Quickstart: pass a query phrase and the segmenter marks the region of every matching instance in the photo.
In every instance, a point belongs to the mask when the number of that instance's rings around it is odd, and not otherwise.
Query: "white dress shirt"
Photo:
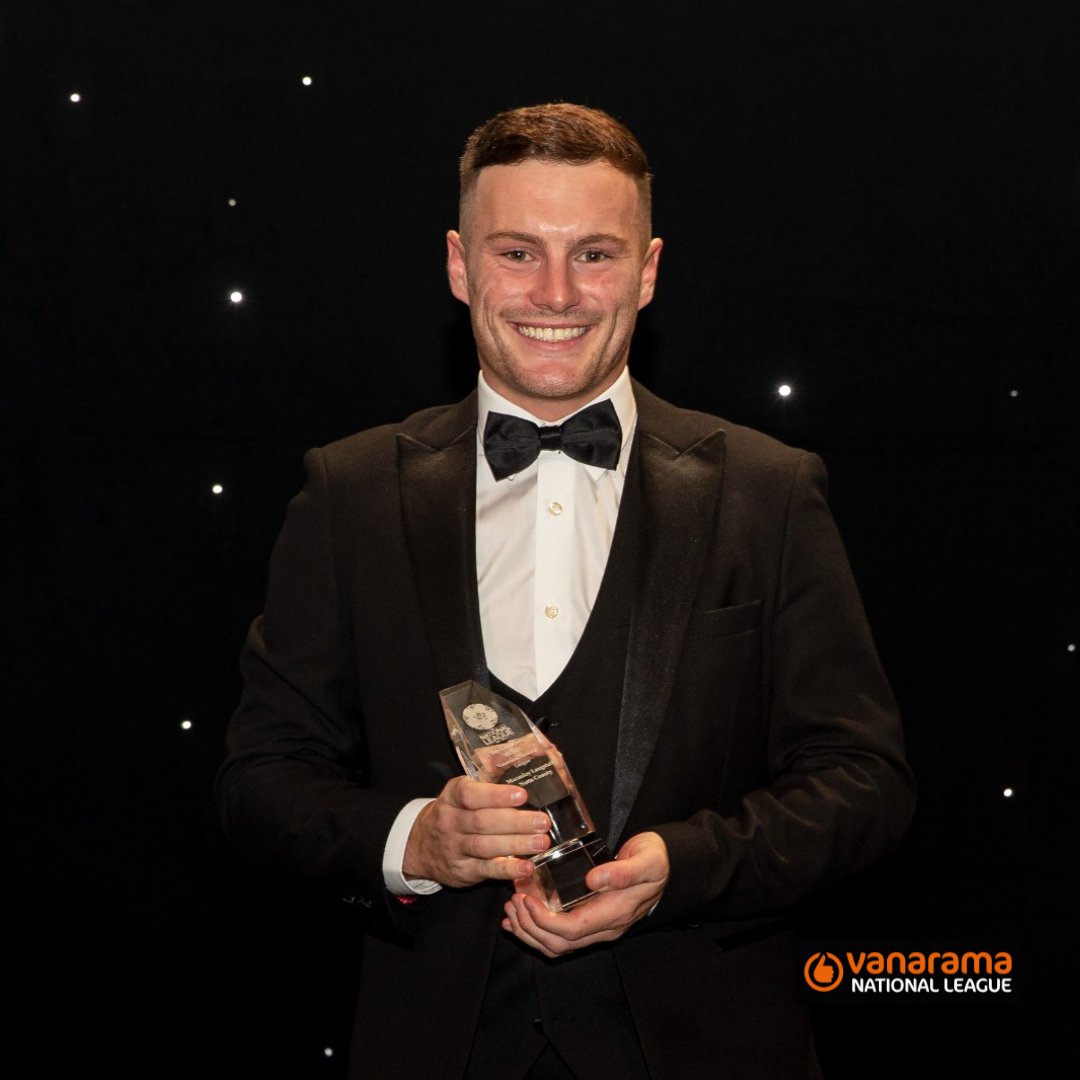
[[[545,422],[499,395],[479,375],[476,489],[476,564],[481,625],[487,666],[493,674],[531,700],[549,688],[569,661],[580,640],[600,586],[614,534],[637,415],[628,369],[624,370],[612,387],[587,404],[610,398],[620,421],[623,441],[618,465],[612,470],[581,464],[558,451],[542,450],[535,462],[523,471],[496,482],[485,459],[482,436],[489,411],[508,413],[544,426]],[[387,889],[397,894],[434,892],[441,887],[433,882],[406,880],[400,867],[413,821],[430,799],[416,799],[405,806],[396,819],[384,849],[383,870]]]
[[[617,382],[595,401],[611,398],[623,430],[623,443],[618,466],[612,470],[581,464],[559,451],[541,450],[537,461],[521,472],[496,482],[484,457],[482,434],[489,411],[508,413],[544,425],[542,421],[494,392],[480,375],[478,387],[478,413],[476,503],[476,562],[481,624],[488,670],[529,699],[536,699],[554,682],[573,654],[589,616],[603,576],[615,528],[637,411],[626,370]]]

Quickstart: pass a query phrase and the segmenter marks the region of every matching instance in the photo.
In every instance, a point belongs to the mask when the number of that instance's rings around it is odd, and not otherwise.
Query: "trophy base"
[[[543,891],[548,908],[554,912],[568,911],[597,893],[586,886],[584,877],[595,866],[612,860],[604,841],[595,835],[590,838],[570,840],[533,858],[536,878]]]

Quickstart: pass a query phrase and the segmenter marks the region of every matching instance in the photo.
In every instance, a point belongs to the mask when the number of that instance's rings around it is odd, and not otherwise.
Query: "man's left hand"
[[[617,940],[635,923],[647,915],[659,900],[667,883],[669,863],[665,842],[656,832],[646,832],[631,837],[618,852],[615,860],[593,868],[585,880],[591,889],[606,890],[568,912],[554,913],[548,910],[534,882],[527,887],[529,892],[517,892],[505,906],[506,916],[501,925],[524,943],[553,958],[599,943]]]

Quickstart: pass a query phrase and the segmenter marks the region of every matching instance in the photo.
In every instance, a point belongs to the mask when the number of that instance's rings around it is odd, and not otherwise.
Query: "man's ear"
[[[459,233],[453,229],[447,232],[447,271],[451,291],[454,297],[469,305],[469,299],[465,253],[463,243]]]
[[[643,264],[639,297],[638,311],[644,308],[653,298],[658,271],[659,256],[664,242],[658,238],[653,238],[650,242]]]

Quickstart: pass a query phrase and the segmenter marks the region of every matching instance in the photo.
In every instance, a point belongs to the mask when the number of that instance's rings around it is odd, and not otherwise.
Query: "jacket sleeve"
[[[251,861],[288,874],[301,875],[361,901],[365,908],[392,911],[392,901],[382,884],[382,847],[405,797],[366,786],[356,652],[335,564],[329,508],[329,484],[322,450],[306,455],[307,483],[289,505],[286,521],[272,554],[265,608],[251,627],[240,659],[244,693],[228,729],[225,761],[217,776],[216,793],[224,834],[232,846]]]
[[[844,549],[826,502],[825,468],[817,457],[803,453],[790,473],[789,495],[782,520],[756,526],[763,537],[772,531],[780,537],[779,548],[763,540],[759,557],[775,564],[773,595],[765,595],[761,648],[764,750],[761,782],[725,800],[727,812],[707,807],[685,820],[659,826],[671,859],[670,881],[656,913],[657,921],[696,919],[747,919],[784,911],[816,887],[862,869],[898,844],[913,813],[915,785],[905,760],[898,709],[878,659]]]

